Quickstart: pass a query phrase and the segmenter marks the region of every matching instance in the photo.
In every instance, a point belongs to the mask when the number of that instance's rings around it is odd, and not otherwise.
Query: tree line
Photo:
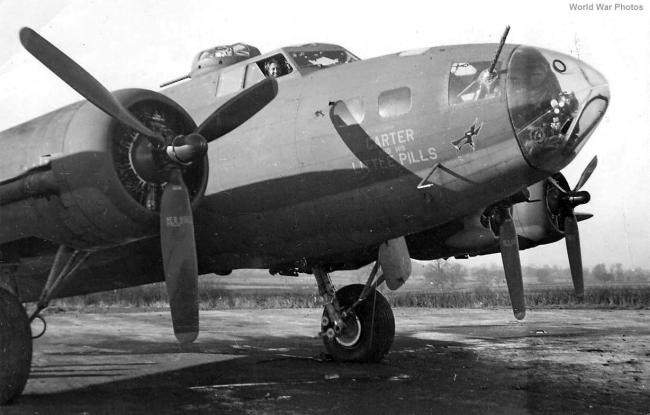
[[[422,272],[425,282],[440,290],[461,288],[469,284],[490,287],[496,287],[505,286],[505,279],[502,266],[495,264],[471,267],[465,266],[458,262],[441,260],[427,262]],[[626,268],[620,263],[608,265],[600,263],[591,268],[584,267],[584,277],[587,284],[635,283],[644,284],[650,283],[650,270],[638,267],[634,268]],[[524,283],[533,284],[565,284],[572,282],[570,268],[546,265],[541,266],[522,266]]]

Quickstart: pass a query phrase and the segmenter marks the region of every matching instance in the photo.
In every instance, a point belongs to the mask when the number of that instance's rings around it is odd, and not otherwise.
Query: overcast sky
[[[650,5],[644,4],[645,11],[616,10],[613,1],[611,11],[572,11],[566,0],[512,1],[447,1],[438,3],[406,0],[397,2],[311,1],[204,1],[122,0],[100,1],[78,0],[0,0],[0,130],[24,121],[78,99],[78,95],[20,48],[17,32],[23,25],[32,27],[82,65],[108,88],[141,87],[157,90],[160,83],[188,73],[192,58],[199,50],[216,45],[243,42],[256,46],[263,52],[290,44],[321,42],[341,44],[363,59],[418,47],[465,43],[498,42],[506,23],[512,26],[508,42],[540,46],[579,57],[602,72],[610,83],[612,100],[604,120],[574,162],[563,171],[571,185],[575,184],[583,168],[596,153],[600,164],[585,188],[592,194],[592,202],[578,209],[596,215],[580,226],[585,265],[621,262],[627,267],[650,267],[650,220],[646,211],[650,208],[649,166],[650,69]],[[567,266],[564,242],[523,252],[522,263]],[[490,256],[467,264],[499,262],[499,256]]]

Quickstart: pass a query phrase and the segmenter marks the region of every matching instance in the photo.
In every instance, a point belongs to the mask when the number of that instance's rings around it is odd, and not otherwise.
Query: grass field
[[[280,308],[320,308],[322,303],[311,280],[302,283],[259,285],[252,284],[244,285],[220,284],[208,279],[201,279],[199,288],[201,309],[257,309]],[[610,285],[586,287],[584,301],[577,301],[570,286],[526,286],[526,303],[529,308],[650,308],[650,285]],[[503,287],[491,288],[480,286],[449,291],[437,291],[423,285],[417,289],[412,288],[394,292],[382,290],[393,307],[464,308],[477,308],[510,307],[510,302],[507,290]],[[118,309],[126,311],[159,310],[168,308],[166,290],[162,283],[63,299],[54,301],[52,305],[53,309],[95,312]]]
[[[650,286],[613,286],[611,287],[594,287],[585,289],[585,295],[583,301],[579,301],[573,294],[573,289],[569,287],[528,288],[525,293],[526,305],[531,308],[650,308]],[[393,306],[408,307],[453,308],[473,308],[510,307],[510,299],[506,289],[496,289],[478,288],[446,293],[427,292],[419,293],[397,293],[388,296]]]

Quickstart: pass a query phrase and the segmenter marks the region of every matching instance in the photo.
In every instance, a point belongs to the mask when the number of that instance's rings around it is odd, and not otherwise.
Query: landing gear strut
[[[0,289],[0,405],[5,405],[21,394],[27,381],[30,371],[32,355],[32,337],[29,320],[23,306],[17,297],[4,289]]]
[[[35,309],[29,318],[30,324],[34,319],[39,318],[39,313],[49,306],[50,301],[71,278],[79,267],[83,264],[90,254],[90,252],[85,252],[77,250],[61,245],[57,252],[47,280],[38,301]],[[38,337],[43,336],[44,330]],[[40,318],[43,322],[45,324],[44,320]]]
[[[376,284],[370,284],[376,272],[375,267],[367,285],[355,284],[346,286],[335,292],[334,288],[328,274],[319,268],[314,268],[313,271],[317,281],[320,293],[325,303],[321,324],[321,334],[326,349],[335,360],[342,361],[367,362],[379,362],[389,351],[393,341],[395,330],[394,317],[389,304],[383,295],[376,290]]]

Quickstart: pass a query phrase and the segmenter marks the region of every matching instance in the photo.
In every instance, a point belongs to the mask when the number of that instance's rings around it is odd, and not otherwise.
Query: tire
[[[24,308],[16,296],[3,289],[0,289],[0,406],[10,403],[23,392],[31,367],[32,353],[32,341],[30,324]]]
[[[352,313],[345,319],[346,327],[341,334],[333,338],[323,337],[325,347],[329,354],[337,361],[350,362],[364,362],[375,363],[381,361],[389,351],[393,342],[395,331],[394,315],[388,302],[382,294],[373,289],[364,301],[360,303]],[[342,309],[350,306],[359,298],[364,286],[360,284],[354,284],[343,287],[336,292],[336,297]],[[322,326],[323,332],[332,326],[330,324]],[[326,309],[322,315],[327,316]]]

